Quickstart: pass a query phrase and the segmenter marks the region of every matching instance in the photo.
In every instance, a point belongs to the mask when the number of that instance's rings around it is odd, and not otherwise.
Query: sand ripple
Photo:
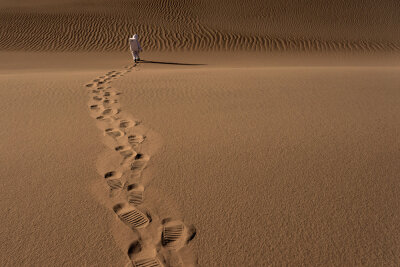
[[[133,33],[138,33],[142,38],[143,47],[148,51],[234,51],[239,50],[262,51],[301,51],[310,52],[349,51],[353,52],[400,51],[400,41],[396,36],[397,28],[395,14],[396,8],[389,5],[376,5],[367,1],[361,6],[354,3],[348,3],[338,0],[323,6],[297,3],[283,1],[280,5],[260,1],[229,3],[218,3],[207,1],[131,1],[119,0],[110,2],[106,1],[82,1],[78,4],[70,1],[61,1],[57,6],[39,5],[32,7],[0,7],[0,50],[57,51],[128,51],[127,40]],[[367,11],[372,10],[370,5],[374,5],[373,13]]]

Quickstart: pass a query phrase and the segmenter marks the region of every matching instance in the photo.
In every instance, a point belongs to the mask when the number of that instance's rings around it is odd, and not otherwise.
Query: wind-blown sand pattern
[[[398,23],[398,2],[394,1],[377,2],[372,0],[356,1],[333,0],[328,2],[292,1],[221,1],[217,2],[208,0],[194,1],[169,1],[165,0],[155,1],[130,1],[126,0],[106,1],[80,1],[78,9],[75,2],[63,0],[53,4],[45,1],[41,9],[30,5],[10,7],[6,3],[0,4],[0,23],[2,27],[0,34],[0,50],[59,51],[127,51],[126,39],[134,32],[142,36],[142,42],[147,51],[200,51],[265,51],[324,52],[346,51],[350,52],[399,51],[400,45]],[[384,10],[384,15],[378,10]]]
[[[166,266],[196,266],[196,260],[188,252],[182,249],[197,234],[194,226],[188,226],[180,220],[174,220],[167,218],[161,220],[154,214],[150,214],[146,208],[144,180],[142,173],[151,157],[141,152],[141,145],[145,140],[146,129],[142,127],[140,121],[134,120],[130,114],[124,113],[119,103],[119,97],[121,93],[111,86],[112,81],[130,72],[138,65],[128,66],[122,71],[111,71],[85,85],[89,92],[89,100],[88,104],[90,115],[98,121],[97,125],[109,139],[105,139],[105,144],[113,146],[108,153],[121,155],[116,169],[105,172],[103,176],[109,188],[110,201],[114,203],[113,210],[120,220],[128,227],[137,234],[137,238],[131,241],[131,245],[126,252],[131,261],[128,265],[136,267],[143,266],[161,267]],[[100,159],[101,165],[110,160],[104,156]]]

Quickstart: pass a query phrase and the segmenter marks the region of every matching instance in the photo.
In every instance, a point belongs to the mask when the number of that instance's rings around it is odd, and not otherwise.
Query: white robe
[[[133,52],[137,52],[141,51],[141,47],[139,42],[137,38],[131,38],[129,39],[130,47],[131,51]]]

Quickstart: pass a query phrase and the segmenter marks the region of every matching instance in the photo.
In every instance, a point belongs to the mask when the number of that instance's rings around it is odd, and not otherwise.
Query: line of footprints
[[[118,196],[123,200],[112,208],[122,222],[138,234],[138,239],[133,242],[128,251],[130,261],[129,266],[141,267],[176,266],[172,262],[171,257],[179,258],[179,256],[171,256],[174,252],[178,255],[180,250],[186,246],[188,242],[194,238],[196,232],[194,227],[186,225],[181,220],[163,219],[157,225],[153,225],[152,215],[145,209],[145,187],[141,184],[142,172],[146,167],[150,157],[140,152],[141,144],[146,141],[145,133],[141,128],[141,123],[122,111],[119,101],[120,92],[111,87],[111,82],[116,79],[133,70],[136,65],[130,65],[119,71],[111,71],[87,84],[86,87],[89,93],[89,101],[88,106],[90,114],[96,121],[98,128],[104,131],[104,135],[109,137],[113,140],[115,153],[120,153],[120,165],[118,169],[105,172],[103,177],[109,187],[111,198]],[[150,229],[156,229],[156,242],[146,242]],[[181,260],[178,266],[185,265]]]

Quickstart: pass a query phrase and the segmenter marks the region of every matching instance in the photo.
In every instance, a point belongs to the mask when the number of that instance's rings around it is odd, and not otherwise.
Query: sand
[[[0,266],[127,266],[145,264],[165,266],[400,266],[399,169],[397,162],[399,149],[400,83],[398,17],[399,6],[397,1],[348,3],[344,1],[325,3],[298,1],[213,2],[209,1],[57,1],[3,1],[0,5],[0,95],[3,100],[0,137],[0,161],[2,168],[2,187]],[[135,31],[142,37],[143,61],[134,66],[124,40]]]
[[[126,38],[135,32],[142,36],[142,42],[147,51],[197,51],[201,50],[216,51],[297,51],[314,52],[347,51],[367,53],[375,51],[400,51],[399,9],[400,4],[395,0],[376,1],[372,0],[352,1],[339,0],[310,2],[306,0],[263,1],[259,0],[245,1],[180,0],[172,1],[161,0],[143,1],[116,0],[111,2],[106,0],[93,1],[89,0],[78,1],[66,0],[51,1],[47,0],[27,0],[19,1],[3,0],[0,4],[0,23],[2,27],[0,43],[0,49],[10,51],[20,50],[47,51],[127,51]]]
[[[396,266],[399,254],[398,232],[399,217],[396,212],[399,205],[398,167],[396,163],[398,147],[397,129],[399,96],[399,69],[338,67],[334,68],[279,68],[234,69],[218,68],[146,71],[145,66],[118,86],[131,97],[124,96],[125,103],[134,103],[130,109],[157,130],[164,139],[163,149],[153,160],[154,181],[148,190],[160,191],[173,200],[188,220],[196,222],[199,232],[196,244],[201,266],[261,266],[274,265],[341,266],[375,265]],[[141,85],[131,91],[127,85],[133,83]]]

